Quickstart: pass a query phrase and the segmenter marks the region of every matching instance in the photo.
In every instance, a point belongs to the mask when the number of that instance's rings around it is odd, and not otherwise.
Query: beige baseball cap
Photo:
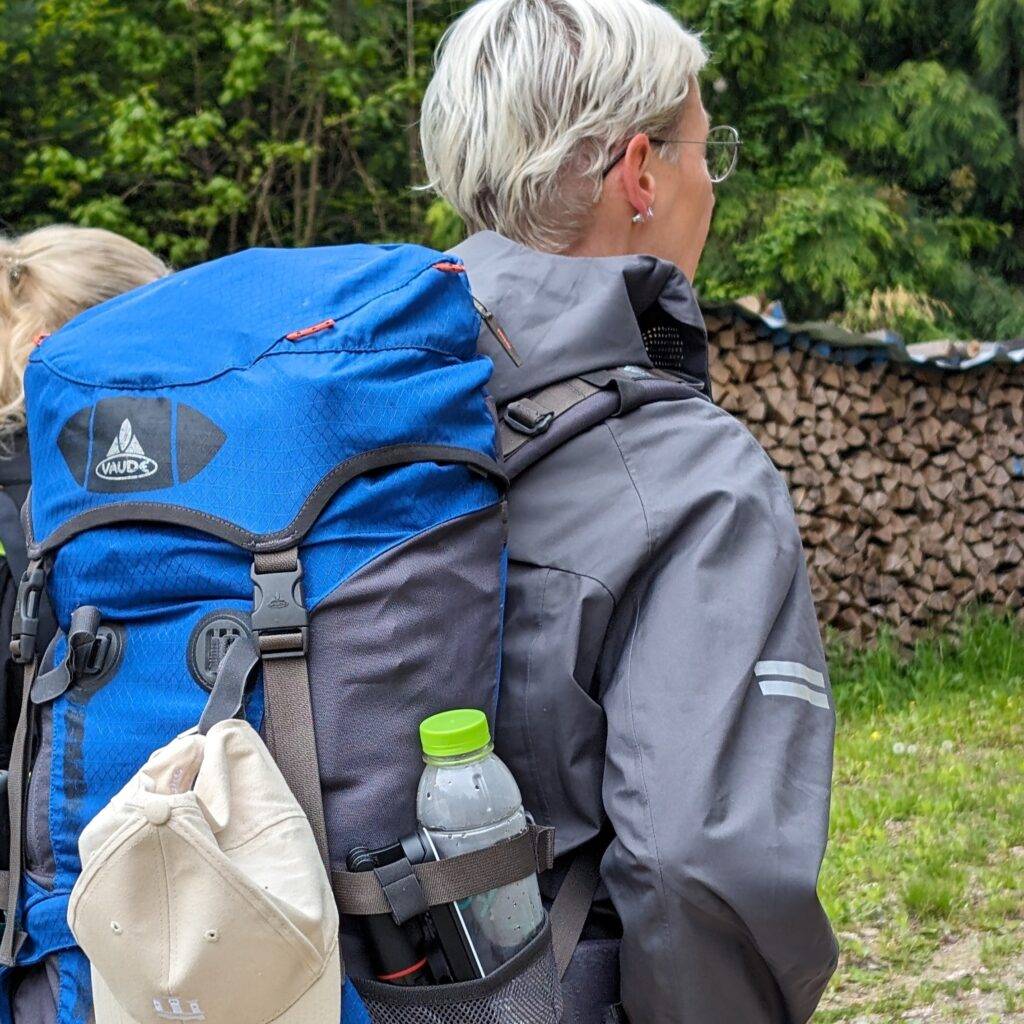
[[[82,833],[79,845],[84,869],[70,897],[69,926],[91,962],[96,1024],[165,1024],[169,1021],[214,1024],[339,1024],[342,980],[338,944],[338,915],[331,888],[309,824],[261,739],[246,722],[234,720],[216,724],[205,737],[189,732],[158,751]]]

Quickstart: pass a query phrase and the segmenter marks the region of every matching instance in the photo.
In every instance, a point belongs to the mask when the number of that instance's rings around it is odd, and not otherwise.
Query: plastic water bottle
[[[528,826],[519,789],[508,767],[494,754],[487,717],[479,711],[457,710],[434,716],[421,723],[420,734],[426,765],[417,790],[417,815],[421,828],[441,859],[486,848],[524,832]],[[528,944],[544,926],[544,911],[535,874],[521,881],[478,895],[458,904],[485,975],[494,972]]]

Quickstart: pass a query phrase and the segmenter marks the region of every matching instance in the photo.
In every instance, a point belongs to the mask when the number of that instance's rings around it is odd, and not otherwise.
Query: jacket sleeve
[[[619,445],[634,478],[649,539],[649,557],[620,600],[606,644],[602,701],[608,722],[604,799],[616,836],[602,864],[602,876],[624,925],[621,961],[623,1004],[632,1024],[805,1024],[836,965],[836,944],[815,889],[826,844],[835,718],[824,656],[792,506],[782,478],[743,428],[716,410],[707,414],[712,435],[681,440],[681,465],[654,473],[639,446],[633,459],[626,438]]]

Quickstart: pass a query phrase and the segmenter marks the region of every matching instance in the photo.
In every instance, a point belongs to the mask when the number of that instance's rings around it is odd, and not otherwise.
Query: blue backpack
[[[69,895],[81,868],[77,840],[85,826],[158,747],[195,725],[242,713],[260,729],[308,816],[338,883],[358,914],[396,907],[375,876],[356,886],[341,868],[353,846],[382,847],[413,831],[420,760],[416,730],[422,718],[453,706],[496,710],[505,565],[505,479],[496,447],[495,411],[484,389],[492,366],[476,352],[479,320],[459,262],[422,248],[356,246],[295,251],[252,250],[176,274],[84,313],[36,349],[26,375],[33,489],[25,511],[30,560],[19,590],[12,646],[27,675],[10,774],[11,844],[0,1021],[87,1024],[91,1010],[89,966],[65,923]],[[547,938],[502,984],[529,988],[531,1010],[508,1017],[509,989],[487,988],[444,997],[445,1012],[375,995],[372,1020],[555,1023],[557,978]],[[496,867],[501,882],[551,862],[536,829]],[[343,915],[343,944],[350,978],[369,974],[356,921]],[[423,875],[427,904],[481,892],[447,878]],[[39,597],[46,591],[60,629],[47,652],[36,649]],[[355,1024],[371,1017],[349,980],[343,1020]],[[52,996],[52,1015],[23,1008],[40,1006],[40,988]]]

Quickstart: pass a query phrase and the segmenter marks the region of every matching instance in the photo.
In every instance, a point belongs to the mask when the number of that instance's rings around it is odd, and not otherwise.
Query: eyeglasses
[[[733,173],[738,161],[739,148],[742,144],[736,128],[722,125],[711,128],[705,141],[659,138],[650,137],[650,142],[654,145],[685,144],[702,145],[706,147],[705,157],[711,181],[716,184],[723,182]],[[624,157],[628,147],[624,147],[607,166],[601,174],[604,179]]]

